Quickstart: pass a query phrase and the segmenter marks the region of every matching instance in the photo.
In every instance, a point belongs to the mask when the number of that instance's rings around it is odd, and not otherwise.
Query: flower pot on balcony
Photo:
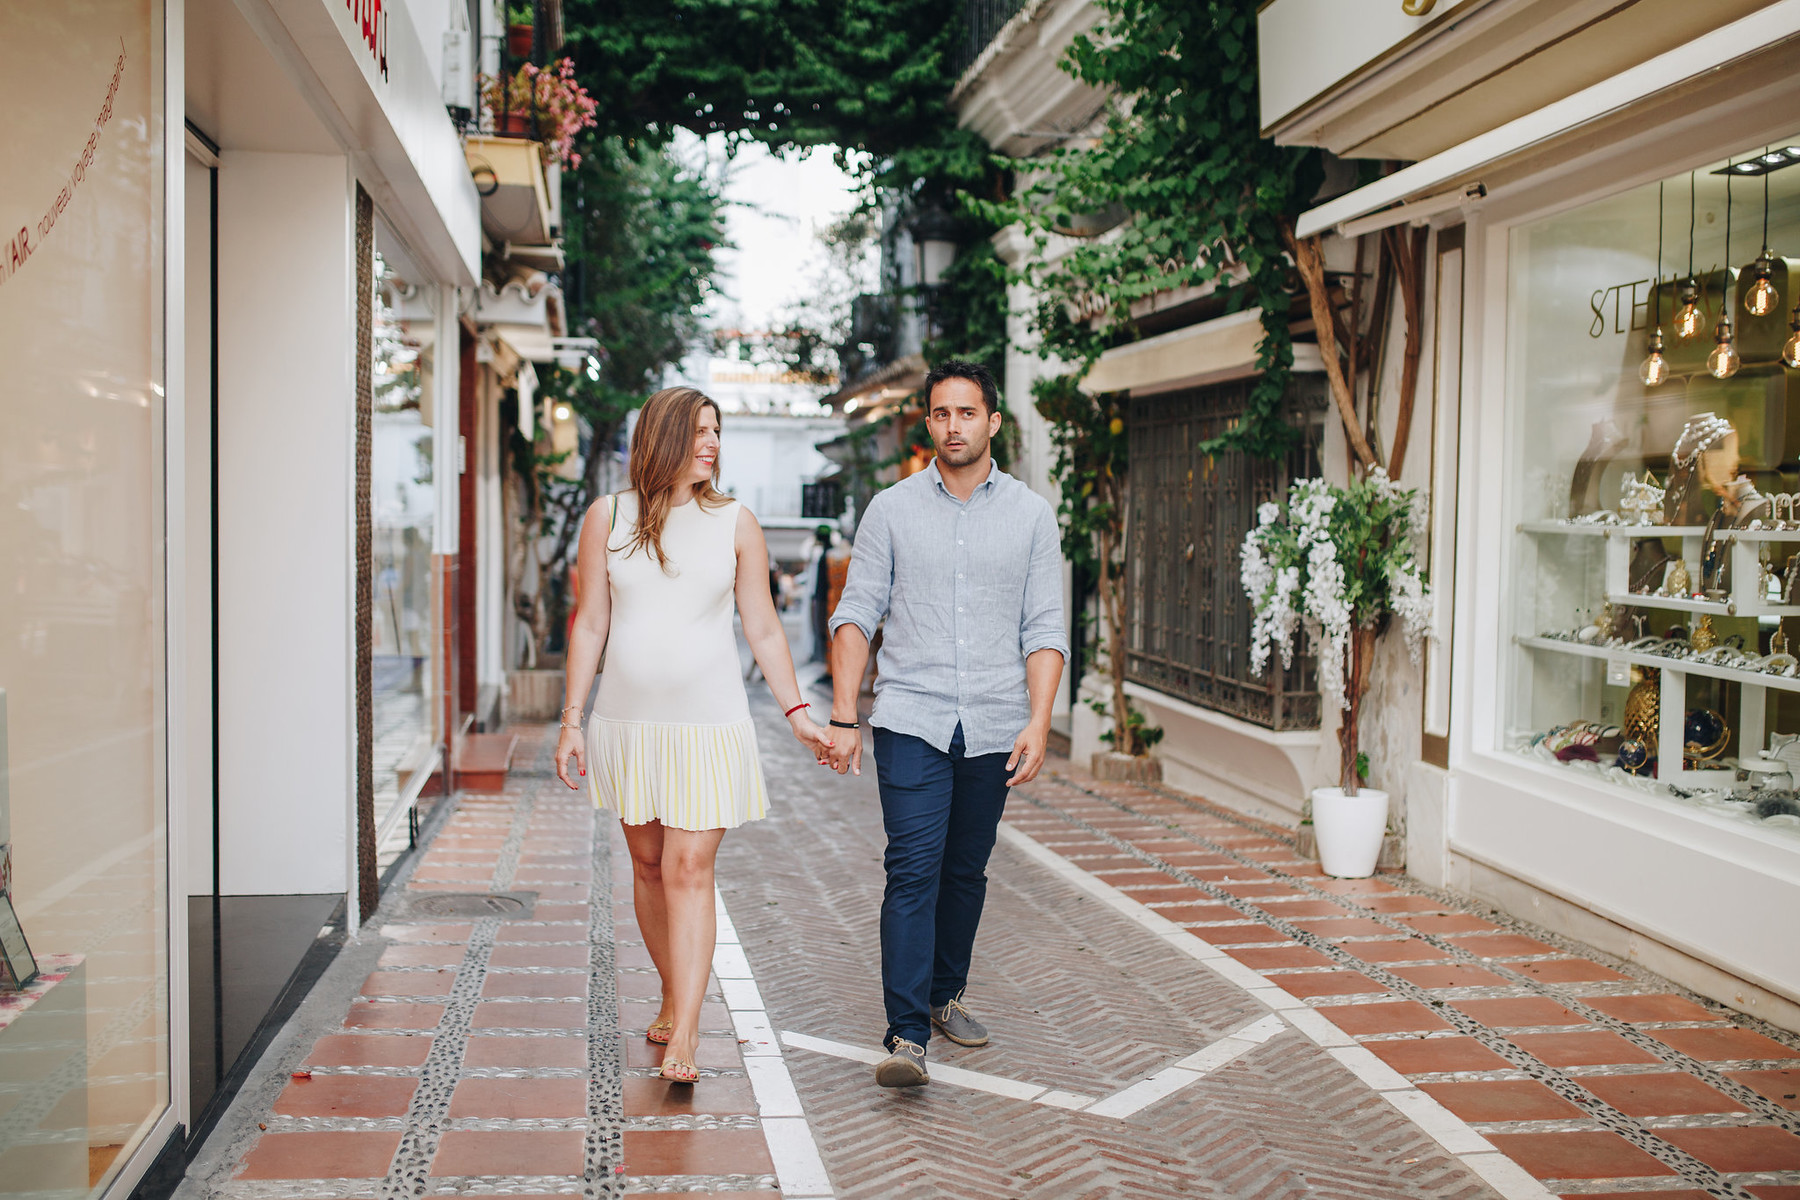
[[[530,24],[509,24],[507,28],[507,45],[508,53],[512,58],[524,60],[532,57],[534,37],[534,27]]]
[[[513,111],[495,114],[496,133],[502,136],[529,138],[534,134],[534,122],[530,113],[521,111]]]
[[[1382,848],[1388,814],[1388,792],[1363,787],[1352,797],[1338,787],[1325,787],[1312,791],[1312,816],[1321,867],[1326,875],[1342,878],[1366,878],[1374,873]]]

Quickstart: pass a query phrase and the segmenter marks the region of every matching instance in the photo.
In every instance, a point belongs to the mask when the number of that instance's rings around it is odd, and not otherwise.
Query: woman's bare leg
[[[663,833],[661,872],[669,965],[665,973],[665,1012],[675,1021],[666,1057],[694,1063],[698,1044],[700,1013],[716,940],[714,865],[724,829],[697,831],[666,828]]]
[[[664,828],[658,820],[641,824],[621,824],[632,860],[634,905],[637,923],[645,941],[646,948],[660,976],[662,998],[657,1020],[661,1022],[672,1018],[671,983],[668,913],[665,905],[662,866],[665,838]]]

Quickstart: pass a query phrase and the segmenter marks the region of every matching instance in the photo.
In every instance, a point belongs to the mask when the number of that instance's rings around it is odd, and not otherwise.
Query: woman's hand
[[[585,740],[580,729],[564,725],[560,729],[555,758],[556,776],[573,789],[579,789],[581,785],[569,775],[567,766],[569,757],[573,754],[580,775],[584,777],[586,773]]]
[[[828,761],[833,745],[833,739],[829,732],[815,723],[810,717],[807,709],[803,708],[796,711],[788,718],[791,730],[798,741],[814,753],[816,761],[822,764]]]

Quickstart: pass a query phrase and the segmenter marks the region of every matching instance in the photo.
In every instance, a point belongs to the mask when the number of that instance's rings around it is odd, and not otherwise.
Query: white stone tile
[[[1461,1161],[1488,1183],[1506,1200],[1555,1200],[1554,1194],[1511,1159],[1498,1152],[1463,1155]]]
[[[1094,1102],[1094,1097],[1053,1089],[1036,1096],[1034,1102],[1054,1107],[1075,1110],[1081,1109]]]
[[[1357,1046],[1331,1048],[1328,1052],[1361,1080],[1376,1090],[1382,1092],[1408,1088],[1412,1086],[1405,1078],[1365,1048]]]
[[[1316,1044],[1327,1048],[1357,1045],[1355,1040],[1332,1023],[1321,1013],[1302,1004],[1296,1009],[1284,1011],[1285,1018]]]
[[[740,1043],[740,1051],[744,1056],[781,1055],[780,1045],[765,1012],[759,1011],[732,1012],[732,1017]]]
[[[1463,1155],[1495,1152],[1492,1144],[1429,1095],[1415,1088],[1382,1093],[1388,1102],[1407,1116],[1420,1128],[1453,1154]]]
[[[715,975],[722,980],[729,978],[749,980],[754,978],[746,956],[741,946],[733,944],[720,944],[715,947],[712,963]]]
[[[804,1117],[804,1112],[783,1059],[778,1056],[758,1056],[744,1058],[745,1068],[753,1088],[761,1117]]]
[[[783,1196],[792,1200],[822,1200],[832,1195],[831,1185],[812,1133],[806,1121],[799,1118],[766,1118],[761,1122]]]
[[[1083,1111],[1090,1115],[1124,1119],[1201,1078],[1197,1072],[1170,1067],[1145,1080],[1141,1081],[1096,1102]]]
[[[765,1006],[753,979],[729,978],[720,978],[718,982],[728,1008],[734,1011],[741,1010],[764,1010]]]

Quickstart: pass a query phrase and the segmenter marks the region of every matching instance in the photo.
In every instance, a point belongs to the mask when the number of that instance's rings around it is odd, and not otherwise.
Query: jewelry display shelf
[[[1701,538],[1705,533],[1705,526],[1678,526],[1643,524],[1600,524],[1578,523],[1562,520],[1538,520],[1519,523],[1517,528],[1520,532],[1536,534],[1555,534],[1609,538],[1617,535],[1626,539]],[[1722,530],[1721,536],[1739,541],[1762,542],[1800,542],[1800,528],[1788,529],[1768,529]]]
[[[1659,671],[1658,781],[1691,786],[1715,784],[1726,771],[1723,767],[1688,769],[1683,766],[1688,675],[1695,675],[1741,684],[1738,720],[1734,727],[1739,751],[1760,749],[1766,742],[1767,688],[1800,693],[1800,679],[1606,646],[1535,636],[1520,636],[1517,643],[1530,649],[1654,668]]]
[[[1605,598],[1615,605],[1653,608],[1721,616],[1758,617],[1800,616],[1800,606],[1770,602],[1761,591],[1764,575],[1756,547],[1763,542],[1800,542],[1800,530],[1730,530],[1714,531],[1729,555],[1730,594],[1724,599],[1633,592],[1629,590],[1631,551],[1634,540],[1681,538],[1681,558],[1696,580],[1701,574],[1706,529],[1698,526],[1617,525],[1578,525],[1560,520],[1521,523],[1519,530],[1529,533],[1600,535],[1603,540],[1603,574]]]

